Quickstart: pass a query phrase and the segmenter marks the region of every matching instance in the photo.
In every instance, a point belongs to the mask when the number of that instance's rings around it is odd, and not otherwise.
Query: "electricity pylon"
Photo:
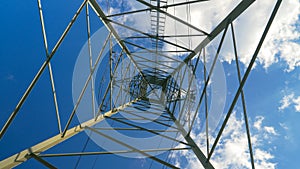
[[[50,79],[57,122],[53,122],[58,128],[57,135],[51,136],[45,140],[18,153],[0,161],[0,168],[10,168],[15,167],[33,158],[49,168],[55,168],[55,164],[50,163],[47,159],[51,157],[81,156],[115,154],[137,154],[165,167],[178,168],[170,158],[170,152],[177,151],[192,151],[204,168],[214,168],[211,160],[217,147],[225,127],[239,98],[242,102],[251,166],[255,168],[255,157],[253,153],[245,99],[243,88],[245,84],[282,0],[278,0],[267,23],[257,46],[243,75],[240,70],[237,45],[233,22],[256,1],[252,0],[243,0],[232,9],[213,29],[208,32],[192,24],[190,17],[190,11],[193,6],[202,3],[209,3],[201,0],[193,1],[172,2],[160,0],[137,0],[132,2],[139,5],[139,9],[125,8],[113,14],[109,9],[112,4],[93,0],[84,0],[65,29],[63,33],[51,51],[49,51],[44,21],[43,10],[40,0],[38,0],[38,6],[43,37],[46,54],[46,58],[14,110],[2,128],[0,135],[2,140],[10,125],[14,125],[14,119],[44,72],[48,71]],[[90,59],[87,67],[88,73],[79,91],[75,96],[73,110],[68,113],[68,120],[63,124],[60,118],[59,103],[55,87],[55,79],[53,75],[51,61],[76,21],[79,15],[85,15],[87,36],[86,55]],[[231,33],[231,41],[235,57],[238,81],[239,83],[228,110],[225,111],[224,118],[216,117],[209,112],[210,84],[220,52],[225,42],[225,35]],[[106,148],[101,151],[86,152],[86,151],[67,153],[62,152],[46,154],[48,150],[67,140],[71,140],[82,131],[87,131],[95,136],[93,140],[97,142],[97,138],[105,139],[113,145],[120,145],[119,150]],[[100,35],[105,37],[101,45],[97,50],[97,57],[93,51],[93,43],[99,43],[92,39],[90,17],[91,12],[103,23],[108,33]],[[203,129],[206,139],[206,153],[190,134],[199,116],[203,117]],[[89,118],[79,118],[78,124],[74,126],[74,116],[79,112],[82,102],[86,102],[85,96],[88,92],[90,109],[86,109]],[[130,22],[130,17],[139,14],[143,14],[145,22],[140,24],[148,25],[146,29],[136,26]],[[208,58],[206,50],[208,45],[220,36],[216,51]],[[188,29],[187,33],[182,33],[179,29],[170,33],[166,27],[168,23],[174,23],[175,27],[183,27]],[[134,140],[146,140],[147,137],[159,142],[144,147],[139,145]],[[211,144],[210,134],[212,123],[216,126],[216,136]],[[185,7],[186,19],[181,18],[175,13]],[[116,131],[124,135],[124,140],[114,135],[112,131]],[[103,70],[97,70],[101,64],[106,66],[107,71]],[[100,81],[97,81],[96,72],[100,72]],[[104,121],[111,126],[100,126]],[[202,81],[202,87],[199,86],[198,81]],[[218,122],[210,122],[217,119]],[[133,131],[136,134],[128,134]],[[196,40],[197,44],[193,44]]]

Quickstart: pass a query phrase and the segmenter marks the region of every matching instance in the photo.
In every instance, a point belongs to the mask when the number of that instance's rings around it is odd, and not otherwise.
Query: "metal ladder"
[[[151,34],[157,38],[163,39],[162,35],[163,36],[164,35],[165,27],[166,15],[157,11],[158,10],[153,9],[152,8],[150,12],[151,16]],[[162,50],[163,44],[163,42],[154,38],[152,40],[152,49],[155,49],[157,52]],[[150,0],[150,3],[154,6],[158,7],[159,8],[162,6],[168,5],[166,0]],[[161,9],[166,11],[166,8],[163,8]]]

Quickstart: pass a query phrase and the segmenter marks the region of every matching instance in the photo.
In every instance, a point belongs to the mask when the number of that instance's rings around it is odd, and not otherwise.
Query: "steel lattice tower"
[[[53,157],[58,158],[92,156],[103,156],[109,154],[137,154],[150,160],[153,165],[169,168],[178,168],[170,158],[170,154],[174,151],[192,151],[204,168],[214,168],[211,160],[219,141],[238,100],[241,99],[249,150],[249,156],[252,168],[255,168],[255,157],[253,153],[245,99],[243,88],[246,82],[274,18],[281,4],[281,0],[276,3],[250,61],[242,75],[240,69],[239,54],[235,37],[234,24],[235,20],[255,2],[254,0],[241,0],[209,33],[191,24],[188,14],[186,19],[182,19],[175,14],[177,8],[184,7],[189,11],[192,6],[201,3],[206,3],[205,0],[191,0],[178,2],[163,0],[137,0],[131,2],[139,5],[139,9],[124,9],[117,12],[104,11],[110,9],[106,1],[84,0],[51,51],[48,47],[43,12],[48,7],[40,5],[42,0],[38,0],[38,7],[46,54],[46,58],[9,118],[3,126],[0,135],[2,140],[10,125],[14,125],[14,119],[27,99],[43,73],[49,73],[55,110],[57,121],[52,124],[58,128],[57,135],[51,135],[45,140],[18,153],[0,161],[0,168],[10,168],[20,165],[30,159],[35,160],[50,168],[56,168],[55,164],[47,160]],[[75,96],[73,110],[64,114],[68,116],[67,120],[64,124],[60,118],[62,115],[59,109],[60,104],[57,96],[61,94],[55,91],[55,77],[52,72],[53,68],[51,64],[59,48],[76,22],[79,16],[84,16],[87,36],[85,54],[89,60],[86,68],[88,73],[84,78],[79,91]],[[224,44],[226,34],[230,34],[236,61],[237,78],[239,83],[233,98],[218,125],[215,137],[211,142],[210,135],[210,120],[214,120],[209,111],[210,84],[220,52]],[[90,134],[86,136],[90,140],[91,135],[95,135],[95,139],[100,138],[110,142],[113,147],[120,144],[121,149],[94,151],[66,152],[48,153],[48,151],[67,140],[71,142],[82,130]],[[201,149],[199,144],[190,136],[199,115],[203,118],[203,130],[205,138],[205,150]],[[138,146],[133,139],[124,140],[109,134],[113,130],[128,136],[143,138],[153,137],[157,144],[142,146]],[[92,14],[105,26],[106,34],[102,34],[102,42],[93,39],[91,31]],[[143,19],[147,28],[143,29],[122,20],[122,17],[143,13],[149,17]],[[81,102],[86,102],[85,97],[90,97],[88,115],[84,117],[78,114],[79,122],[74,121],[74,116],[82,109]],[[168,21],[185,27],[188,31],[183,33],[178,30],[169,34],[166,28]],[[219,41],[216,51],[208,58],[206,49],[214,39]],[[101,125],[105,121],[110,125],[111,129]],[[93,43],[100,43],[96,49],[97,53],[93,52],[95,47]],[[202,84],[199,88],[199,78]],[[190,44],[196,40],[197,44]],[[83,142],[77,144],[82,146]]]

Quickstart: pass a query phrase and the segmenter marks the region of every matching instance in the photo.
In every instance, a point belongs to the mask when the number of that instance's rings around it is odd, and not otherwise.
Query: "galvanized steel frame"
[[[94,0],[84,0],[63,33],[50,53],[48,47],[42,9],[40,0],[38,0],[38,5],[43,36],[46,55],[47,57],[45,61],[30,84],[14,110],[0,132],[0,139],[2,138],[18,113],[23,104],[45,70],[48,66],[54,102],[58,124],[59,134],[8,158],[0,161],[0,166],[4,168],[10,168],[18,165],[32,158],[37,160],[49,168],[56,168],[42,158],[48,157],[61,156],[92,155],[137,152],[171,168],[177,168],[177,167],[147,153],[153,151],[164,151],[164,149],[140,150],[119,140],[116,140],[102,133],[97,129],[91,127],[100,122],[106,118],[111,119],[135,128],[135,130],[143,130],[188,146],[184,148],[174,148],[169,150],[184,150],[191,149],[199,159],[204,168],[214,168],[210,160],[231,114],[239,97],[242,99],[243,112],[245,123],[252,169],[255,168],[250,132],[248,121],[245,98],[243,88],[253,66],[274,18],[280,6],[282,0],[278,0],[275,6],[261,38],[243,77],[241,76],[238,55],[237,44],[234,33],[233,21],[241,15],[255,0],[243,0],[209,33],[163,10],[167,8],[202,2],[207,0],[191,1],[161,6],[155,6],[143,0],[136,0],[141,4],[145,5],[145,9],[114,14],[105,15],[99,4]],[[198,112],[196,112],[190,123],[190,127],[187,132],[180,122],[181,114],[177,120],[174,114],[175,106],[179,99],[174,101],[173,110],[168,107],[163,107],[168,115],[162,115],[172,120],[176,126],[174,131],[183,135],[186,142],[181,141],[167,136],[161,135],[159,130],[153,129],[149,129],[129,123],[121,119],[110,117],[141,99],[133,100],[117,108],[113,108],[109,111],[100,115],[100,112],[109,89],[112,93],[112,75],[104,97],[96,113],[95,103],[92,104],[93,108],[94,118],[70,129],[69,127],[78,106],[90,80],[93,81],[92,76],[108,40],[112,35],[122,50],[120,57],[124,53],[144,79],[145,77],[142,70],[144,64],[135,60],[134,57],[141,57],[138,52],[133,52],[128,49],[127,45],[133,45],[157,56],[169,59],[169,62],[178,62],[179,64],[175,69],[165,64],[165,68],[172,69],[171,75],[179,75],[180,70],[186,65],[199,53],[197,64],[192,66],[197,67],[201,51],[203,51],[205,70],[205,47],[214,39],[218,36],[222,31],[223,33],[221,40],[212,65],[207,76],[204,70],[205,84],[198,103],[197,109],[198,111],[204,97],[205,104],[207,153],[206,157],[191,137],[190,134],[195,119]],[[69,119],[63,131],[61,126],[53,74],[51,64],[51,60],[84,7],[86,5],[86,12],[87,28],[90,63],[90,74],[74,108],[70,115]],[[231,31],[238,77],[239,85],[233,100],[210,151],[209,149],[208,135],[207,106],[207,95],[206,91],[225,37],[228,27],[230,27]],[[143,12],[153,10],[165,15],[199,32],[199,34],[183,35],[152,35],[124,24],[119,23],[113,20],[113,17]],[[46,150],[76,135],[86,129],[88,129],[110,139],[131,149],[131,151],[101,152],[86,152],[63,154],[41,154]],[[89,6],[93,9],[110,33],[94,65],[92,60],[90,39]],[[183,51],[164,51],[154,50],[126,41],[131,38],[135,39],[145,38],[154,39],[157,43],[160,41],[181,48]],[[203,41],[199,43],[197,47],[193,49],[189,49],[164,39],[168,37],[193,37],[195,36],[206,36]],[[115,29],[113,23],[145,36],[121,37]],[[164,54],[170,52],[184,52],[189,53],[183,62]],[[151,62],[164,66],[164,62],[157,62],[144,58],[145,62]],[[131,112],[127,112],[141,119],[148,119],[142,116],[136,115]],[[163,125],[171,126],[158,120],[153,122]],[[110,61],[111,75],[115,69]],[[94,92],[94,87],[92,82],[92,92]],[[190,89],[190,84],[187,91],[187,93]],[[151,83],[147,83],[151,88]],[[159,17],[156,22],[159,23]]]

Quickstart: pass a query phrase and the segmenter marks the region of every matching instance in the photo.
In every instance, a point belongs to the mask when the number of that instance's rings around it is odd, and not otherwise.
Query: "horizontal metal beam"
[[[153,119],[149,118],[139,115],[137,114],[139,113],[134,113],[122,111],[123,112],[124,112],[133,116],[139,117],[145,120],[152,121],[151,123],[154,123],[165,126],[171,128],[176,129],[178,129],[173,126],[169,124],[161,122],[161,120],[157,119]],[[156,131],[148,128],[147,127],[147,131],[154,131],[154,132]],[[166,119],[168,120],[164,120],[166,121],[170,121],[172,119]],[[119,119],[117,119],[121,121],[123,120]],[[136,125],[135,128],[137,128]],[[113,118],[116,119],[118,118]],[[128,119],[127,117],[126,119]]]
[[[146,131],[155,135],[160,136],[167,139],[180,143],[185,145],[190,146],[188,143],[181,141],[177,139],[173,138],[169,136],[164,135],[160,133],[153,131],[147,128],[143,127],[133,124],[120,120],[119,120],[115,118],[108,117],[108,118],[118,122],[132,127],[139,128],[141,130]]]
[[[107,128],[109,127],[103,128],[104,127],[100,128],[95,128],[93,129],[102,130],[119,130],[134,131],[142,131],[138,128]],[[166,130],[152,129],[148,129],[151,130],[158,132],[178,132],[178,130],[172,130],[168,129],[170,130]]]
[[[146,9],[144,9],[132,11],[119,13],[109,15],[106,17],[113,17],[125,15],[138,13],[152,10],[149,8]]]
[[[28,154],[28,158],[32,157],[33,158],[44,165],[45,166],[49,168],[50,169],[57,169],[57,168],[45,160],[38,156],[33,153],[32,152],[29,156]]]
[[[205,36],[207,35],[199,34],[172,34],[168,35],[159,35],[156,37],[161,38],[174,38],[178,37],[179,38],[184,37],[182,38],[189,37],[194,37]],[[123,36],[123,39],[136,39],[151,38],[147,36],[129,36],[131,37],[126,37],[124,38]]]
[[[189,1],[177,3],[166,5],[159,7],[162,8],[176,7],[184,5],[189,5],[193,3],[196,3],[208,1],[210,0],[192,0],[194,1]]]
[[[166,40],[162,38],[159,38],[159,36],[153,35],[139,30],[121,23],[115,21],[110,19],[106,19],[107,21],[117,25],[125,28],[134,32],[139,33],[143,35],[148,36],[148,37],[159,41],[164,42],[171,45],[182,49],[187,51],[188,52],[193,52],[193,51],[185,47],[172,42]]]
[[[96,130],[92,128],[88,127],[86,127],[95,133],[107,138],[114,142],[115,142],[132,150],[133,151],[135,151],[149,158],[162,164],[171,168],[179,169],[179,168],[160,159],[147,153],[140,150],[126,143],[121,141],[121,140],[116,139],[110,136]]]
[[[108,17],[113,17],[125,15],[138,13],[143,12],[149,11],[152,9],[150,8],[145,8],[147,9],[142,9],[138,10],[125,12],[112,14],[107,16]],[[160,8],[167,8],[172,7],[176,6],[175,7],[179,6],[184,5],[195,3],[207,1],[209,0],[193,0],[195,1],[190,1],[186,2],[173,4],[161,6]]]
[[[156,6],[153,5],[143,0],[136,0],[139,2],[142,4],[143,4],[159,12],[164,14],[169,17],[187,26],[193,29],[206,35],[210,35],[209,34],[202,30],[179,18],[173,15],[172,15]]]
[[[138,151],[130,150],[122,150],[120,151],[109,151],[91,152],[84,152],[72,153],[68,153],[50,154],[42,154],[38,157],[60,157],[75,156],[79,156],[96,155],[101,155],[118,154],[135,153]],[[192,148],[186,147],[182,148],[168,148],[152,149],[138,150],[141,152],[152,152],[167,151],[184,150],[188,150]]]
[[[123,42],[133,46],[141,49],[153,54],[155,54],[159,56],[160,56],[173,60],[177,62],[181,62],[184,63],[183,61],[176,59],[166,55],[167,54],[159,53],[161,52],[156,52],[153,50],[149,50],[149,49],[138,45],[127,41],[123,41]],[[138,53],[136,52],[131,52],[134,53]],[[139,52],[141,52],[140,50]]]
[[[155,66],[160,65],[166,67],[170,69],[174,69],[174,68],[168,65],[164,64],[162,64],[162,61],[158,60],[157,61],[148,59],[149,58],[139,56],[139,55],[132,54],[133,57],[134,55],[134,57],[142,59],[143,60],[137,60],[135,61],[139,63],[140,62],[144,62],[149,63],[150,62],[155,64]],[[167,63],[169,63],[168,61]]]

